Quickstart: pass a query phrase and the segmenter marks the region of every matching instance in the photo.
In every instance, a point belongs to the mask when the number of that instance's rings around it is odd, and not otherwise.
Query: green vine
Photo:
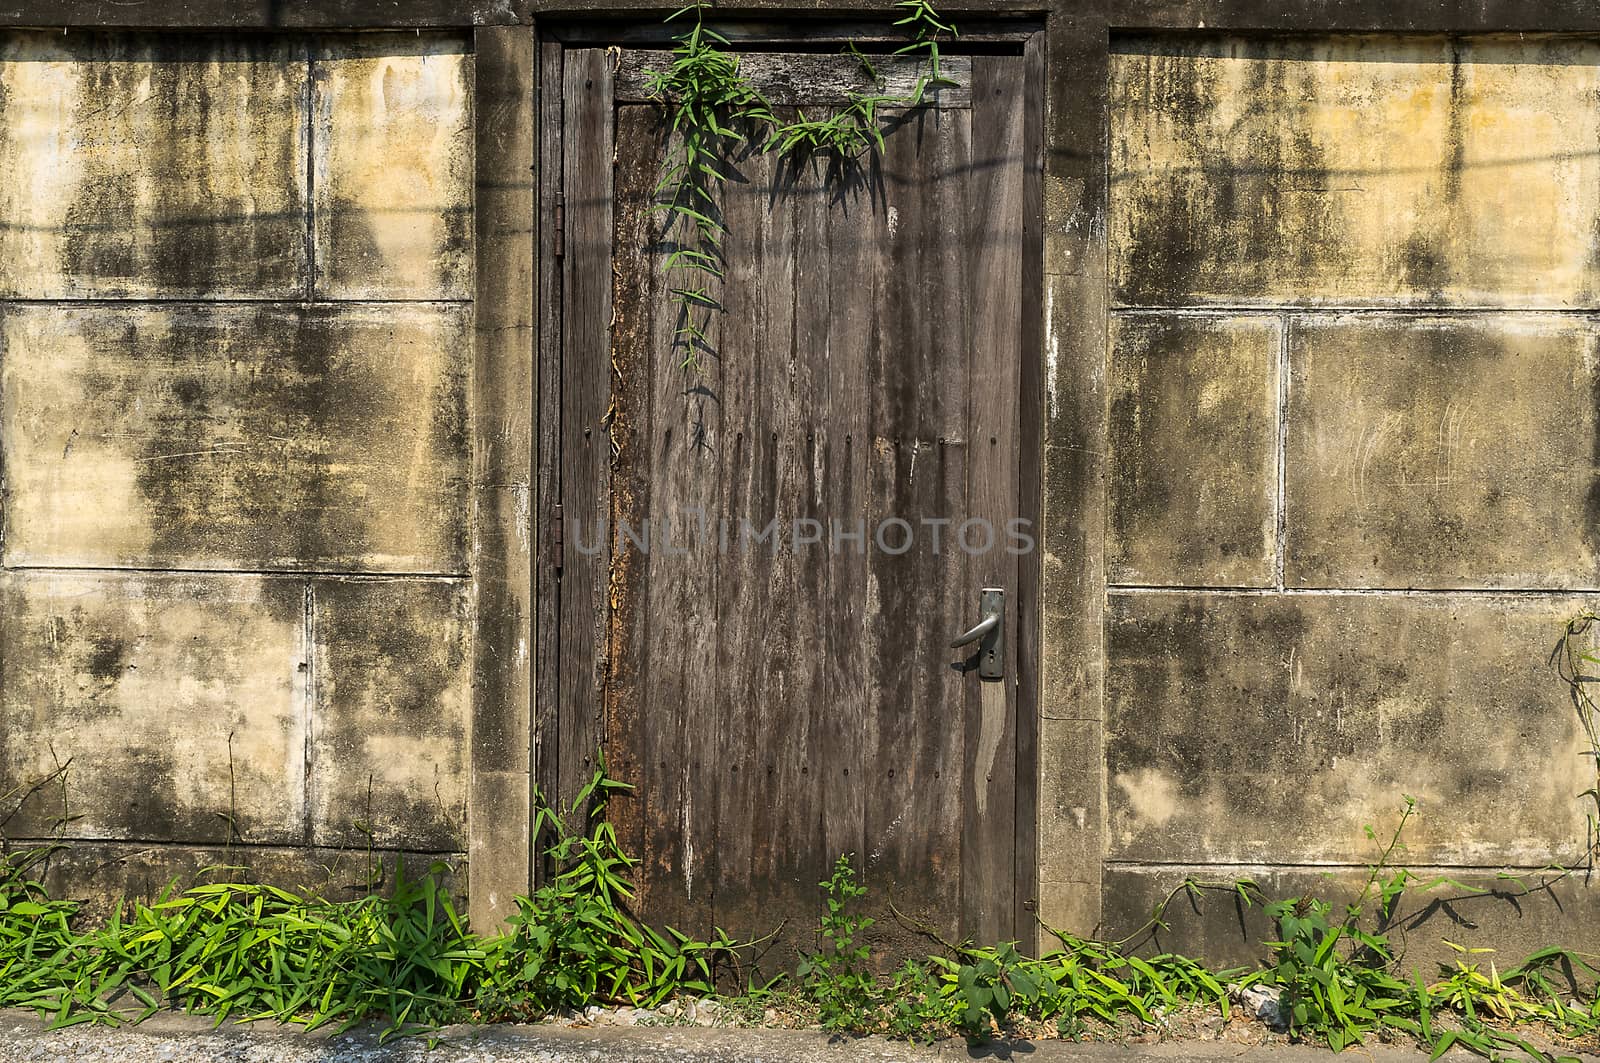
[[[748,138],[746,130],[753,125],[776,123],[769,104],[740,74],[738,58],[724,50],[729,40],[703,24],[700,4],[675,11],[668,21],[693,10],[696,23],[688,32],[677,37],[671,66],[665,71],[647,71],[653,95],[673,102],[671,131],[679,146],[675,157],[669,157],[655,191],[657,202],[653,209],[669,214],[665,236],[679,230],[678,244],[667,257],[664,267],[675,282],[670,290],[679,308],[673,341],[683,369],[696,368],[700,354],[712,350],[709,329],[714,314],[722,308],[711,286],[722,277],[722,240],[725,230],[714,191],[724,180],[725,159]]]
[[[1600,666],[1600,653],[1592,645],[1592,629],[1600,616],[1586,610],[1567,622],[1561,638],[1552,652],[1550,662],[1567,685],[1569,697],[1583,730],[1587,746],[1582,755],[1588,758],[1593,784],[1579,795],[1588,801],[1589,809],[1586,813],[1587,835],[1585,852],[1578,862],[1592,870],[1600,853],[1600,707],[1591,691],[1592,686],[1600,682],[1596,666]]]
[[[694,26],[674,38],[673,60],[667,69],[647,71],[651,93],[671,106],[671,131],[678,148],[666,161],[655,191],[655,210],[669,215],[663,234],[672,248],[664,262],[677,312],[673,342],[680,369],[697,370],[701,355],[715,353],[711,327],[722,306],[715,289],[723,276],[723,239],[727,232],[716,191],[725,181],[730,158],[758,143],[759,150],[801,159],[826,154],[841,166],[855,164],[867,149],[884,150],[882,109],[923,105],[929,87],[955,84],[941,72],[940,38],[958,33],[926,0],[898,0],[903,17],[894,23],[911,37],[894,55],[921,54],[926,64],[909,95],[897,96],[882,92],[883,80],[867,56],[851,45],[844,53],[853,56],[877,91],[848,93],[845,104],[827,117],[809,117],[797,108],[795,121],[780,121],[770,101],[743,77],[729,39],[704,24],[705,3],[690,4],[668,16],[667,22],[693,12]]]

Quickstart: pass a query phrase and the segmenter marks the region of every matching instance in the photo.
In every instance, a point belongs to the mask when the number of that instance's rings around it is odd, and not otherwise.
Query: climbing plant
[[[1594,626],[1600,616],[1586,610],[1568,621],[1561,637],[1551,654],[1550,663],[1567,685],[1569,698],[1582,728],[1587,746],[1583,754],[1588,761],[1592,785],[1578,796],[1586,800],[1587,839],[1585,853],[1573,864],[1592,870],[1600,853],[1600,706],[1591,690],[1600,680],[1600,652],[1594,648],[1592,640]]]
[[[655,193],[655,210],[668,215],[663,235],[671,249],[664,262],[677,312],[673,346],[681,368],[693,371],[714,346],[710,330],[721,305],[715,289],[723,274],[723,239],[726,233],[717,191],[724,182],[732,159],[741,151],[773,152],[798,159],[827,154],[838,167],[855,163],[866,150],[883,150],[883,109],[922,106],[930,86],[954,84],[940,72],[940,39],[958,33],[926,0],[898,0],[902,16],[896,23],[909,39],[894,55],[922,55],[924,64],[910,93],[900,97],[883,91],[884,81],[869,58],[852,45],[845,52],[855,58],[873,90],[847,92],[844,104],[825,116],[809,116],[797,108],[794,119],[782,121],[768,99],[743,76],[729,39],[704,24],[705,4],[690,4],[667,17],[669,22],[693,14],[693,25],[675,37],[671,63],[663,70],[646,71],[651,93],[670,107],[674,151],[667,157]]]

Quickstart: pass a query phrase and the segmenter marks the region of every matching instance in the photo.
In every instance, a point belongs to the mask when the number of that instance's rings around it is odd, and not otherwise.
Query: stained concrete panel
[[[1103,851],[1102,825],[1104,809],[1101,769],[1105,739],[1101,722],[1090,720],[1045,720],[1041,721],[1039,733],[1039,876],[1042,883],[1079,881],[1098,878]],[[1054,926],[1073,930],[1056,921]]]
[[[1481,866],[1542,866],[1555,855],[1580,850],[1585,828],[1582,792],[1595,782],[1577,718],[1547,658],[1566,621],[1590,603],[1573,599],[1458,595],[1276,595],[1147,592],[1112,594],[1109,605],[1106,749],[1108,856],[1116,860],[1196,863],[1361,863],[1370,853],[1363,826],[1377,824],[1410,793],[1421,811],[1408,835],[1410,861]]]
[[[1599,228],[1600,114],[1600,42],[1530,36],[1472,39],[1343,36],[1316,40],[1127,37],[1116,42],[1110,68],[1110,263],[1113,300],[1125,304],[1233,303],[1523,305],[1549,307],[1594,305],[1600,285],[1594,234]]]
[[[1434,982],[1440,964],[1452,967],[1463,957],[1445,942],[1494,951],[1466,958],[1485,967],[1492,961],[1502,973],[1539,949],[1555,946],[1592,954],[1600,945],[1600,894],[1582,873],[1566,876],[1530,868],[1507,879],[1500,871],[1427,867],[1410,860],[1402,849],[1393,866],[1409,868],[1422,880],[1398,898],[1388,932],[1405,978],[1418,970],[1426,982]],[[1175,951],[1221,966],[1253,966],[1269,957],[1265,943],[1280,936],[1260,904],[1245,906],[1230,887],[1248,877],[1268,900],[1324,899],[1342,919],[1346,905],[1360,899],[1368,868],[1300,868],[1184,866],[1140,867],[1108,866],[1104,882],[1105,909],[1100,933],[1113,941],[1135,934],[1139,953]],[[1156,905],[1175,895],[1163,912],[1164,930],[1142,934]],[[1386,843],[1398,819],[1398,811],[1390,808],[1376,825]],[[1186,877],[1213,887],[1194,897],[1182,889]],[[1419,887],[1442,874],[1455,882],[1424,890]],[[1367,926],[1375,926],[1376,901],[1369,901]],[[1378,857],[1373,845],[1368,858]]]
[[[32,793],[5,827],[8,836],[44,838],[59,831],[69,837],[225,844],[232,840],[267,844],[300,841],[303,821],[306,684],[303,589],[299,581],[259,577],[12,573],[0,574],[0,793]],[[64,777],[44,781],[64,765]]]
[[[1348,316],[1297,319],[1290,330],[1292,367],[1286,452],[1287,522],[1285,576],[1291,586],[1556,588],[1596,586],[1600,579],[1600,451],[1595,398],[1600,391],[1600,330],[1594,321],[1571,316],[1477,315],[1467,318]]]
[[[452,572],[465,570],[468,452],[465,381],[470,345],[469,315],[463,308],[396,305],[308,309],[261,306],[148,305],[120,307],[13,306],[0,316],[0,447],[7,473],[5,556],[8,565],[103,566]]]
[[[442,851],[464,850],[469,754],[468,740],[470,699],[468,600],[465,586],[454,581],[318,580],[313,583],[316,705],[312,725],[311,789],[313,837],[317,844],[366,844],[369,830],[375,844]]]
[[[58,850],[36,872],[51,895],[79,900],[78,918],[91,927],[107,920],[117,904],[138,901],[152,904],[175,879],[182,887],[217,882],[261,882],[300,894],[340,901],[361,898],[390,887],[400,864],[411,881],[432,869],[441,887],[459,898],[465,885],[464,854],[443,854],[360,848],[156,845],[123,842],[79,843]]]
[[[474,137],[472,119],[473,63],[465,42],[452,35],[363,35],[319,45],[313,63],[315,86],[314,173],[317,294],[332,299],[467,299],[472,297]]]
[[[1139,316],[1113,318],[1111,335],[1107,560],[1109,582],[1171,586],[1269,586],[1274,583],[1277,527],[1278,371],[1281,329],[1277,318]]]
[[[23,32],[0,37],[0,296],[38,298],[109,297],[281,298],[303,296],[306,285],[308,72],[303,46],[266,37]]]

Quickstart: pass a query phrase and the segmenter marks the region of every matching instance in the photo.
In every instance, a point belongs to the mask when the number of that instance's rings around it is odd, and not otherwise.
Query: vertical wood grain
[[[583,434],[569,393],[565,498],[582,499],[574,474],[607,493],[612,518],[651,519],[651,551],[616,546],[605,598],[580,606],[611,617],[595,643],[562,642],[597,661],[611,769],[637,788],[612,806],[614,824],[641,861],[639,907],[647,919],[699,933],[714,923],[749,936],[789,926],[766,965],[782,969],[808,941],[821,881],[837,855],[849,851],[874,893],[879,947],[909,954],[920,945],[888,912],[887,902],[952,936],[1014,926],[1015,727],[1010,683],[1000,686],[999,728],[981,734],[971,701],[980,682],[946,642],[974,613],[983,579],[1016,589],[1014,558],[996,551],[993,571],[980,576],[955,539],[976,503],[998,528],[1017,513],[1022,183],[1021,103],[996,105],[998,131],[979,138],[979,115],[963,106],[922,109],[901,118],[883,154],[855,167],[755,153],[735,160],[718,200],[728,222],[714,346],[687,372],[672,349],[678,309],[660,262],[678,242],[649,209],[668,144],[662,109],[630,103],[616,109],[610,382],[582,416],[604,413],[614,456],[603,470],[582,471]],[[909,520],[917,543],[904,555],[881,551],[870,539],[879,520]],[[794,546],[796,522],[815,521],[821,542]],[[742,540],[775,520],[779,543]],[[572,601],[574,545],[569,535],[566,608]],[[579,252],[568,233],[569,299]],[[590,674],[564,659],[563,684]],[[980,780],[970,776],[980,754],[993,763]],[[996,84],[1017,71],[998,66],[983,84]],[[567,328],[586,327],[568,305]],[[568,181],[569,221],[578,198]],[[566,366],[567,388],[582,370]]]
[[[763,647],[739,665],[724,667],[718,729],[725,760],[718,778],[716,846],[722,866],[715,911],[720,923],[771,929],[784,916],[807,872],[821,823],[808,801],[810,715],[804,710],[777,717],[768,707],[791,692],[796,655],[805,652],[797,634],[795,571],[800,562],[785,545],[776,549],[741,539],[741,519],[758,534],[774,518],[784,525],[794,520],[790,467],[795,435],[790,413],[791,371],[798,315],[795,296],[798,195],[774,195],[786,181],[782,161],[762,154],[739,162],[744,182],[731,185],[725,195],[729,258],[724,294],[727,312],[722,321],[723,393],[722,505],[733,545],[723,559],[724,623],[730,632],[746,632]]]
[[[609,572],[604,534],[609,531],[611,442],[608,430],[611,372],[613,106],[608,58],[601,48],[567,52],[562,77],[564,232],[562,319],[562,443],[561,502],[565,522],[560,611],[560,718],[558,785],[562,805],[567,804],[595,769],[602,731],[602,702],[607,663],[604,651]]]
[[[561,263],[556,257],[555,207],[562,180],[563,48],[558,42],[540,39],[537,49],[538,77],[536,105],[539,166],[537,177],[537,313],[536,368],[537,406],[536,486],[533,506],[535,599],[534,730],[533,770],[536,795],[552,799],[559,791],[559,707],[560,591],[554,510],[560,499],[561,438]],[[532,839],[534,882],[542,880],[542,838]]]
[[[1025,41],[1023,58],[1024,128],[1022,248],[1022,310],[1020,326],[1020,386],[1018,400],[1018,512],[1035,541],[1034,548],[1018,559],[1016,623],[1017,641],[1017,782],[1014,802],[1016,830],[1016,934],[1025,950],[1037,949],[1038,925],[1039,707],[1042,562],[1038,545],[1043,466],[1044,366],[1044,269],[1042,215],[1043,117],[1045,61],[1043,33],[1035,32]]]
[[[957,669],[961,655],[946,644],[974,606],[965,556],[951,544],[953,527],[967,512],[970,313],[968,236],[957,219],[964,218],[971,161],[971,112],[916,111],[888,137],[882,165],[885,225],[874,253],[877,337],[869,353],[871,522],[904,521],[915,534],[915,543],[903,554],[875,547],[869,560],[870,604],[865,640],[872,667],[871,709],[880,749],[867,796],[870,881],[895,907],[953,939],[962,933],[960,908],[965,685],[975,681]],[[900,952],[916,943],[890,914],[879,929]],[[899,550],[902,531],[890,530],[885,542]]]
[[[1020,389],[1022,291],[1024,107],[1021,58],[1004,56],[976,56],[973,71],[973,177],[969,187],[970,244],[976,255],[974,277],[982,293],[973,305],[973,396],[970,411],[969,518],[987,522],[996,537],[990,548],[969,557],[972,587],[1004,587],[1007,592],[1005,679],[969,683],[967,698],[967,778],[962,852],[963,911],[967,929],[981,940],[1008,940],[1014,936],[1016,694],[1018,633],[1016,558],[1002,548],[1006,524],[1019,513],[1018,473],[1020,426],[1016,405]]]
[[[615,209],[613,367],[614,414],[611,429],[616,448],[612,481],[610,514],[614,525],[623,521],[636,531],[645,527],[652,501],[650,477],[653,385],[660,322],[656,313],[659,282],[655,251],[662,216],[649,210],[667,138],[660,112],[654,107],[619,107],[617,138],[627,148],[618,154],[614,185]],[[605,701],[608,772],[634,788],[615,797],[609,816],[627,853],[642,858],[647,846],[645,807],[651,796],[646,780],[651,754],[645,713],[652,641],[647,554],[629,538],[616,533],[612,543],[608,643],[610,666]],[[641,910],[650,903],[651,875],[638,882]]]

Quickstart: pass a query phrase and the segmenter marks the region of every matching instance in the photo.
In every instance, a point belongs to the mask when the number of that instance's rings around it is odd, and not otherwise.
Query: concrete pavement
[[[381,1063],[765,1063],[954,1063],[973,1059],[1025,1063],[1332,1063],[1329,1051],[1305,1046],[1247,1046],[1217,1042],[1180,1042],[1128,1046],[1021,1040],[971,1047],[958,1040],[923,1046],[872,1038],[841,1038],[814,1031],[725,1028],[518,1026],[455,1027],[442,1031],[435,1048],[420,1038],[378,1045],[376,1031],[364,1030],[338,1036],[267,1024],[233,1025],[214,1030],[208,1021],[181,1015],[159,1015],[137,1027],[117,1029],[83,1026],[48,1032],[32,1014],[0,1011],[0,1063]],[[1369,1063],[1427,1063],[1424,1052],[1371,1045],[1351,1051]],[[1468,1063],[1477,1057],[1453,1052],[1444,1058],[1449,1063]]]

